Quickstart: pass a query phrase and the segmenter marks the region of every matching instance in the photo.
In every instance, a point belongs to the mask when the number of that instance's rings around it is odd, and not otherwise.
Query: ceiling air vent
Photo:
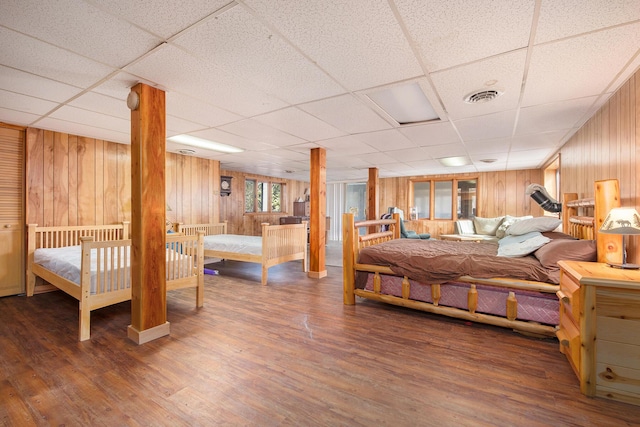
[[[485,90],[468,94],[464,99],[465,102],[471,104],[483,103],[488,102],[496,98],[502,94],[502,92],[495,90]]]
[[[197,152],[195,150],[189,149],[178,149],[177,152],[184,155],[193,155]]]

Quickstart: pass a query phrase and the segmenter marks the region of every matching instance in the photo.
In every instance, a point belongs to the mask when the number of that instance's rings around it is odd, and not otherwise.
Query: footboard
[[[294,260],[303,260],[303,271],[307,273],[307,222],[299,224],[271,225],[267,223],[262,223],[262,245],[263,269],[281,263]]]
[[[175,231],[187,235],[196,235],[199,230],[203,232],[205,236],[210,235],[227,234],[227,222],[221,222],[223,223],[200,224],[189,224],[177,223],[175,227]]]

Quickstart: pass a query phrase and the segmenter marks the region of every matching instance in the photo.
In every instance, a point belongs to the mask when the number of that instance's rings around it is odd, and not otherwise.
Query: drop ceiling
[[[190,147],[198,157],[220,160],[223,169],[308,181],[310,148],[326,148],[328,182],[367,180],[369,167],[378,167],[380,177],[538,168],[546,162],[640,65],[640,0],[436,1],[402,0],[188,0],[173,3],[162,0],[61,0],[47,3],[38,0],[2,0],[0,10],[0,121],[69,133],[126,144],[130,143],[130,112],[125,104],[130,87],[139,82],[166,90],[167,137],[185,133],[245,149],[241,154],[224,154],[167,142],[169,153]],[[417,82],[441,119],[424,123],[400,125],[372,102],[368,93]],[[481,90],[496,90],[503,94],[487,103],[465,104],[464,97]],[[436,159],[448,156],[469,156],[471,165],[447,169]]]

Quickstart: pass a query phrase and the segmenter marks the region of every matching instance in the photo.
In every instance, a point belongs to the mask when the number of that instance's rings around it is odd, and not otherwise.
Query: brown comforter
[[[551,275],[546,270],[534,256],[516,258],[496,257],[498,246],[494,243],[472,242],[460,242],[433,240],[397,239],[361,249],[358,263],[389,266],[395,274],[405,276],[424,283],[435,284],[454,280],[465,275],[477,278],[491,278],[502,277],[550,283],[557,283],[557,276]],[[358,274],[356,287],[363,287],[362,278],[365,274]]]

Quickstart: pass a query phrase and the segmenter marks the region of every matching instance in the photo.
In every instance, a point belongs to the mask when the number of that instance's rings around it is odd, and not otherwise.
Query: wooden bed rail
[[[100,241],[121,240],[130,238],[130,222],[125,221],[120,224],[108,225],[72,226],[62,226],[40,227],[36,224],[28,224],[28,241],[34,245],[34,249],[41,248],[50,248],[72,246],[80,245],[81,239],[88,236],[93,237],[93,241]]]

